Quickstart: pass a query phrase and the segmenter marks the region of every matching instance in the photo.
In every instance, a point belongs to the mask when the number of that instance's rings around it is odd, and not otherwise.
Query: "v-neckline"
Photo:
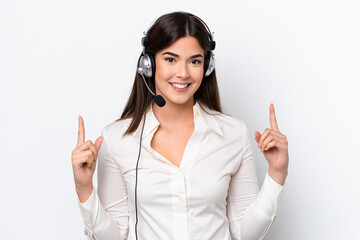
[[[157,130],[152,133],[151,136],[150,140],[148,142],[148,146],[158,157],[167,162],[171,165],[179,169],[183,169],[184,164],[184,160],[189,147],[188,147],[193,137],[196,130],[195,121],[194,122],[194,127],[193,131],[188,140],[184,149],[179,166],[176,165],[167,158],[160,153],[151,146],[151,143],[154,136]]]

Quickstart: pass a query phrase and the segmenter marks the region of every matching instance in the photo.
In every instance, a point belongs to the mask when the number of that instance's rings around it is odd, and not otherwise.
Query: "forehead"
[[[170,52],[175,53],[180,56],[192,55],[197,54],[204,54],[204,50],[201,46],[199,42],[196,38],[191,36],[187,36],[179,39],[169,46],[158,52],[161,54],[166,52]]]

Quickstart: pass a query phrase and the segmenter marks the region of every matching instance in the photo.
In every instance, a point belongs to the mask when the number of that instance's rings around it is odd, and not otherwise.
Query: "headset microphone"
[[[160,107],[163,107],[166,103],[165,99],[160,95],[156,95],[154,98],[154,102]]]
[[[165,99],[160,95],[155,95],[149,87],[148,84],[147,85],[143,72],[144,74],[144,69],[140,67],[138,69],[138,73],[141,75],[144,82],[147,88],[154,97],[154,101],[159,107],[163,107],[166,103]]]

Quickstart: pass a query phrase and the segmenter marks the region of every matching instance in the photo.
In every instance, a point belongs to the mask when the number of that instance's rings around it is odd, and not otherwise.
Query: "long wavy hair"
[[[179,39],[184,37],[191,36],[197,39],[205,52],[205,56],[210,53],[210,49],[211,47],[209,33],[207,29],[199,18],[190,13],[182,12],[175,12],[163,15],[155,21],[154,25],[150,28],[147,34],[148,40],[146,47],[146,52],[154,57],[156,53],[171,45]],[[120,118],[115,121],[131,118],[133,118],[127,130],[124,134],[125,135],[133,133],[138,127],[145,112],[146,100],[148,94],[148,90],[143,82],[142,77],[137,71],[130,96]],[[222,113],[215,69],[209,76],[203,78],[201,85],[194,95],[194,100],[199,102],[200,106],[205,106],[210,109]],[[155,93],[155,73],[153,72],[153,77],[147,81],[151,90]],[[142,53],[138,60],[138,64],[142,55]],[[150,95],[151,100],[154,98]]]

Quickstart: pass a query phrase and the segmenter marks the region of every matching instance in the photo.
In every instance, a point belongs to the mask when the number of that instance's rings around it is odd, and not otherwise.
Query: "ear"
[[[204,76],[206,77],[210,75],[213,71],[215,68],[215,61],[214,54],[210,51],[205,58],[204,65]]]

